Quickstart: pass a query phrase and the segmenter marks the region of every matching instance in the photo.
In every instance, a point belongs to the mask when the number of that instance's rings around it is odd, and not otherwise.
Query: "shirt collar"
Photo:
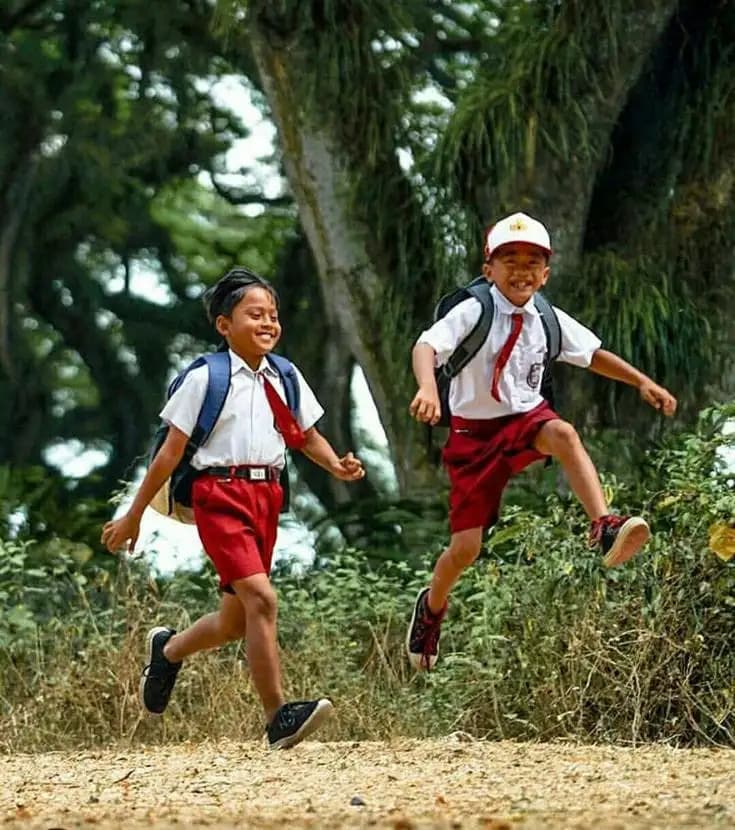
[[[540,316],[534,302],[533,296],[529,299],[525,305],[521,307],[516,307],[500,292],[494,284],[490,288],[495,304],[496,310],[501,313],[509,315],[520,312],[529,314],[532,316]]]
[[[253,370],[244,360],[231,349],[229,349],[231,376],[234,376],[238,371],[243,370],[252,376],[262,373],[267,373],[272,376],[277,376],[277,372],[264,355],[257,370]]]

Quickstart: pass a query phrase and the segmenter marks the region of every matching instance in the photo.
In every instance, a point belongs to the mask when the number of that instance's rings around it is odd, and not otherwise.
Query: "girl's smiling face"
[[[271,352],[280,339],[281,329],[275,298],[265,287],[255,285],[248,288],[240,300],[233,308],[229,316],[219,314],[215,323],[218,333],[226,339],[230,348],[247,362],[256,364],[250,368],[257,368],[263,356]]]
[[[514,306],[523,307],[538,290],[546,284],[550,273],[547,251],[529,243],[519,242],[503,245],[494,252],[490,260],[483,265],[483,273]]]

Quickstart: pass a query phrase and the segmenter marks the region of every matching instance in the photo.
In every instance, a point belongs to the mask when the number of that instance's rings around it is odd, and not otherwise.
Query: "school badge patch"
[[[543,363],[535,363],[531,365],[526,380],[528,386],[533,389],[536,389],[539,385],[541,378],[543,367]]]

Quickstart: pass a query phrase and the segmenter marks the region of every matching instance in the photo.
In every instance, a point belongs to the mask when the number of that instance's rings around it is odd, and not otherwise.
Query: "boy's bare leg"
[[[444,606],[452,587],[456,584],[462,572],[475,561],[481,550],[483,527],[469,529],[452,534],[449,547],[445,549],[438,559],[433,572],[430,589],[427,600],[428,607],[432,613],[438,614]]]
[[[607,567],[622,565],[637,554],[643,547],[650,537],[650,529],[645,519],[639,516],[610,516],[596,470],[573,426],[563,420],[553,420],[543,425],[538,434],[534,445],[539,452],[556,457],[563,467],[571,488],[582,504],[592,522],[590,534],[590,544],[599,544],[603,554],[603,565]]]
[[[449,547],[442,552],[434,568],[430,588],[421,590],[416,599],[412,616],[406,634],[406,649],[409,662],[416,671],[432,670],[438,659],[440,631],[441,625],[446,612],[446,604],[449,593],[463,571],[475,561],[481,550],[483,527],[476,527],[451,534]]]
[[[252,679],[265,711],[266,718],[269,723],[278,710],[285,702],[282,689],[280,663],[277,646],[277,597],[267,575],[262,573],[234,581],[232,586],[245,611],[247,631],[246,650]]]
[[[242,603],[235,594],[222,593],[221,608],[216,612],[205,615],[184,630],[172,636],[164,647],[164,656],[171,662],[176,663],[197,652],[218,647],[234,640],[244,639],[246,631],[246,615]]]
[[[608,514],[609,512],[596,469],[574,427],[561,419],[545,422],[540,429],[534,442],[534,447],[543,454],[552,456],[558,460],[562,467],[572,490],[580,501],[592,521]]]

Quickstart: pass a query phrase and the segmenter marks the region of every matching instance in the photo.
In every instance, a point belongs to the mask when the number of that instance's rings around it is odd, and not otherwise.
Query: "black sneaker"
[[[447,602],[439,613],[435,614],[429,610],[428,603],[429,588],[420,590],[415,603],[413,613],[406,637],[406,650],[410,664],[416,671],[433,669],[438,657],[438,647],[441,625],[447,610]]]
[[[603,554],[603,566],[608,567],[622,565],[636,555],[650,538],[650,529],[644,518],[612,515],[606,515],[592,522],[589,541],[591,546],[599,545]]]
[[[139,687],[139,694],[142,705],[150,714],[161,715],[167,707],[182,662],[173,663],[166,659],[163,652],[165,646],[169,639],[176,633],[174,629],[163,627],[155,627],[149,631],[147,639],[148,649],[148,663],[143,670]]]
[[[287,749],[297,744],[318,728],[332,715],[334,707],[329,699],[324,698],[314,701],[303,701],[287,703],[280,707],[270,724],[266,728],[266,733],[270,749]]]

